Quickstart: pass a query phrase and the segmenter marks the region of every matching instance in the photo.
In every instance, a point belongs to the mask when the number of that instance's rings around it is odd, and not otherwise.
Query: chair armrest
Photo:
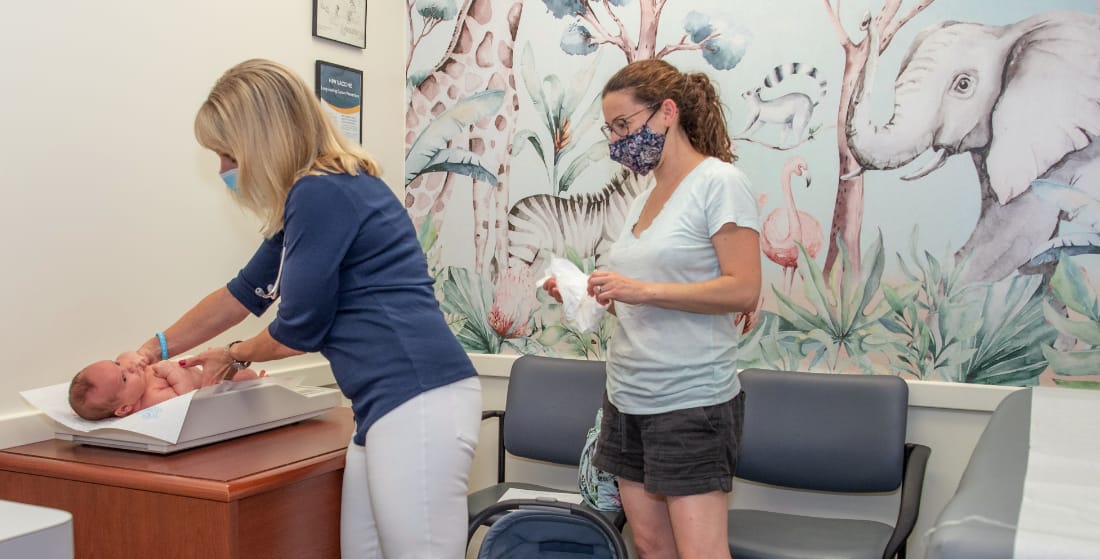
[[[505,478],[505,460],[504,437],[504,424],[505,410],[484,410],[482,413],[482,421],[492,418],[498,418],[498,470],[497,483],[503,483]]]
[[[919,511],[927,463],[931,451],[928,446],[911,443],[906,443],[905,456],[898,517],[893,533],[884,553],[884,559],[889,559],[896,556],[905,557],[905,544],[915,525]]]

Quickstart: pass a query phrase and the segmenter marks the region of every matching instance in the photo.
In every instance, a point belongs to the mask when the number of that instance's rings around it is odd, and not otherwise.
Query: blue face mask
[[[219,174],[231,192],[237,192],[238,180],[238,168],[233,168]]]
[[[637,132],[624,136],[609,144],[610,158],[640,175],[646,175],[656,167],[660,161],[666,135],[653,131],[647,124],[643,124],[642,128]]]

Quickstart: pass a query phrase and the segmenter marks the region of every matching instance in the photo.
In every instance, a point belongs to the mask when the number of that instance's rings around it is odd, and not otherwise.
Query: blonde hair
[[[680,124],[693,147],[702,154],[714,157],[726,162],[734,162],[737,158],[732,149],[732,143],[728,134],[723,105],[716,89],[707,75],[700,72],[683,73],[666,61],[658,59],[647,59],[630,63],[611,77],[602,91],[602,96],[618,91],[629,90],[638,102],[648,105],[656,105],[666,99],[673,99],[680,112]]]
[[[194,128],[197,141],[206,148],[236,160],[238,164],[238,185],[235,197],[241,205],[256,214],[262,221],[261,231],[267,238],[282,230],[286,198],[293,184],[303,176],[321,174],[380,175],[378,164],[363,149],[347,140],[337,131],[308,85],[289,68],[270,60],[252,59],[230,68],[216,83],[196,115]]]

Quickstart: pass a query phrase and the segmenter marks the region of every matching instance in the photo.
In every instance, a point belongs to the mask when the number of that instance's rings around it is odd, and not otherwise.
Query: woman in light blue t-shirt
[[[644,60],[627,65],[610,79],[603,91],[603,110],[612,159],[639,174],[655,173],[656,185],[633,201],[623,230],[609,252],[608,269],[595,271],[589,279],[588,292],[618,316],[607,359],[607,387],[595,466],[617,476],[622,500],[641,558],[728,556],[727,498],[737,460],[745,399],[736,377],[738,331],[733,322],[734,313],[755,309],[761,286],[758,210],[746,176],[735,167],[719,97],[705,73],[683,73],[662,60]],[[555,281],[544,285],[552,296],[559,297]]]

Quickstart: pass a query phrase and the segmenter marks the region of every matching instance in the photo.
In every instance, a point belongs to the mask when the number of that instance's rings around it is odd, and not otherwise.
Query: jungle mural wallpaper
[[[535,287],[551,255],[567,257],[585,271],[596,269],[622,227],[627,206],[650,183],[609,161],[598,92],[608,77],[629,61],[659,57],[686,71],[706,71],[720,88],[736,153],[759,198],[765,286],[757,310],[740,316],[742,366],[890,374],[916,379],[1011,385],[1053,384],[1100,389],[1100,311],[1095,280],[1100,269],[1100,26],[1097,2],[1080,0],[1002,0],[994,4],[954,0],[424,0],[406,0],[408,14],[405,202],[437,280],[437,290],[455,335],[471,353],[533,353],[600,359],[606,350],[614,318],[607,315],[595,333],[574,332],[562,322],[561,307]]]

